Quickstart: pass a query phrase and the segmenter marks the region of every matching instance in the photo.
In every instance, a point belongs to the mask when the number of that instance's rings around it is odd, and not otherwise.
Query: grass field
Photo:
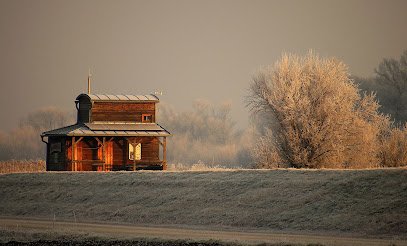
[[[335,170],[294,170],[279,169],[271,170],[198,171],[182,172],[115,172],[103,173],[89,172],[85,173],[59,172],[9,174],[0,175],[0,217],[35,218],[46,220],[112,223],[191,226],[228,229],[252,229],[324,234],[329,235],[349,235],[375,237],[394,237],[407,239],[407,169]]]

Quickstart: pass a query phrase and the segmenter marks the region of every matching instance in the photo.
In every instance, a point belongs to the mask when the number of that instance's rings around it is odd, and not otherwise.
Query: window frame
[[[142,114],[142,123],[153,123],[153,119],[152,114]]]

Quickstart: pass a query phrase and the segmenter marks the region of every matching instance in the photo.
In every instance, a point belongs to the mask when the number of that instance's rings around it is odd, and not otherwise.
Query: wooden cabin
[[[80,94],[75,101],[77,112],[77,123],[72,125],[45,132],[41,134],[42,141],[47,144],[46,171],[107,171],[148,169],[153,170],[166,170],[166,138],[171,134],[156,122],[159,99],[156,95],[122,95]]]

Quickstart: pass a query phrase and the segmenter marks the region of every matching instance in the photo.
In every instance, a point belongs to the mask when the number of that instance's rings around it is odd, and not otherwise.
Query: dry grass
[[[167,171],[218,171],[235,170],[242,169],[239,167],[229,168],[224,166],[218,165],[209,166],[202,162],[203,161],[198,161],[198,163],[190,165],[186,165],[182,163],[173,164],[169,164],[168,167]]]
[[[214,228],[242,228],[289,231],[315,231],[333,235],[346,234],[365,236],[394,236],[407,239],[407,169],[334,170],[303,170],[277,169],[267,170],[190,171],[186,172],[119,172],[103,173],[89,172],[85,173],[59,172],[12,174],[0,175],[0,217],[28,217],[49,220],[66,221],[114,223],[200,226]]]
[[[0,161],[0,174],[11,173],[24,173],[31,172],[29,173],[38,172],[45,172],[46,170],[46,162],[42,160],[13,160],[9,161]]]

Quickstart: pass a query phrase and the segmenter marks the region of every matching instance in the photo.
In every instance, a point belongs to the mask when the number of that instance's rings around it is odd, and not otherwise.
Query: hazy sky
[[[373,70],[383,58],[398,58],[407,47],[407,1],[374,1],[370,0],[334,1],[225,1],[221,0],[211,1],[80,1],[0,0],[0,130],[10,130],[29,112],[46,106],[56,106],[66,110],[73,110],[76,96],[87,91],[88,68],[93,72],[91,93],[116,94],[144,94],[162,90],[161,102],[174,106],[179,111],[189,109],[194,99],[201,98],[215,104],[227,101],[232,102],[232,116],[240,128],[248,125],[248,111],[244,106],[244,98],[253,75],[260,65],[272,65],[280,58],[283,52],[305,55],[310,48],[323,56],[336,56],[348,65],[352,74],[363,76],[373,76]]]

